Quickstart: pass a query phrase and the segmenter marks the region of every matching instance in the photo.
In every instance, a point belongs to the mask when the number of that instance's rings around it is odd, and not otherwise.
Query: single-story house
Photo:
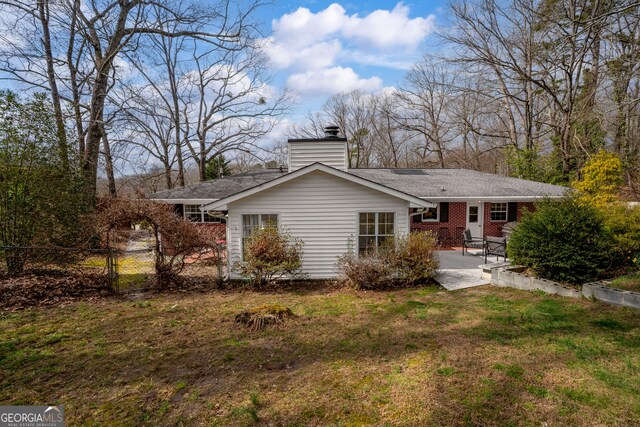
[[[396,169],[384,168],[356,169],[348,167],[347,139],[337,137],[336,129],[331,127],[324,139],[289,139],[288,144],[288,165],[278,169],[265,169],[243,173],[153,194],[150,199],[174,205],[177,212],[185,218],[205,226],[225,228],[229,265],[241,260],[243,240],[255,229],[269,223],[276,224],[304,241],[303,270],[311,279],[334,278],[336,258],[351,246],[360,253],[381,244],[389,236],[405,234],[413,230],[432,230],[444,241],[459,243],[464,230],[468,228],[474,237],[501,236],[501,226],[508,222],[517,221],[525,208],[530,209],[535,199],[562,197],[568,189],[564,187],[463,169]],[[235,272],[230,268],[230,278],[236,278]]]

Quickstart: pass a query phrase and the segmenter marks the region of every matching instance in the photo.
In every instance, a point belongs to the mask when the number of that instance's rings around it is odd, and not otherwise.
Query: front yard
[[[488,286],[449,293],[433,287],[392,292],[360,292],[324,289],[289,293],[221,292],[157,296],[140,300],[103,300],[0,314],[0,401],[4,404],[64,404],[68,424],[231,425],[542,425],[640,425],[640,317],[638,311],[601,304]],[[266,303],[277,303],[291,308],[299,317],[254,333],[232,320],[240,311]]]

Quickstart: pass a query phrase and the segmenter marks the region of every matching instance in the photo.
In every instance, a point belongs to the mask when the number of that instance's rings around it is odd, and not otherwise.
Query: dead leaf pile
[[[56,305],[71,301],[103,298],[113,294],[107,279],[104,275],[84,274],[69,272],[31,272],[17,276],[6,276],[0,275],[0,309],[7,310],[13,310],[42,305]]]

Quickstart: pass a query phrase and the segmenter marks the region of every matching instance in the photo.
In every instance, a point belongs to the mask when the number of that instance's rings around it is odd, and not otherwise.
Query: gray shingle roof
[[[525,198],[546,196],[551,197],[561,196],[566,192],[567,188],[559,186],[521,179],[502,176],[465,169],[350,169],[349,172],[355,175],[422,198],[474,198],[521,197]]]
[[[511,198],[556,197],[561,196],[567,191],[565,187],[463,169],[377,169],[349,169],[349,173],[411,195],[427,199],[468,198]],[[264,169],[230,176],[218,179],[155,193],[148,198],[155,199],[190,199],[217,200],[272,180],[286,174],[276,169]]]
[[[272,180],[285,174],[277,169],[261,169],[208,181],[154,193],[148,198],[153,199],[195,199],[216,200]]]

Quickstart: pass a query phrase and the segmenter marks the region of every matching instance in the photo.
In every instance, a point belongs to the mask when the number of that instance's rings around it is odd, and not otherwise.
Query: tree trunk
[[[100,149],[100,145],[102,140],[102,129],[104,118],[104,107],[109,78],[110,65],[106,63],[97,71],[91,103],[91,107],[85,147],[85,155],[83,160],[82,169],[86,194],[90,203],[94,204],[96,196],[97,170]]]
[[[113,163],[108,136],[106,131],[103,125],[102,129],[103,139],[103,146],[105,161],[105,172],[107,176],[109,196],[112,198],[117,198],[117,191],[115,181]]]
[[[58,153],[63,169],[65,173],[69,171],[69,161],[67,139],[66,134],[65,123],[62,111],[60,96],[57,85],[57,81],[54,67],[49,26],[49,2],[45,0],[38,2],[39,15],[42,27],[43,35],[43,44],[47,69],[47,75],[51,93],[52,102],[53,106],[57,132]]]
[[[167,189],[172,189],[173,187],[173,183],[171,166],[167,163],[164,164],[165,172],[165,177]]]
[[[74,115],[78,148],[78,155],[80,159],[84,158],[85,149],[84,140],[84,128],[80,106],[80,97],[77,79],[77,71],[73,58],[75,46],[75,42],[77,19],[77,12],[80,8],[80,0],[74,0],[72,18],[71,25],[70,23],[69,43],[67,51],[67,64],[69,71],[69,77],[71,89],[73,104],[72,106]]]
[[[206,152],[205,138],[206,134],[202,134],[200,138],[199,143],[200,147],[199,152],[198,162],[199,174],[199,178],[200,182],[206,181]]]

